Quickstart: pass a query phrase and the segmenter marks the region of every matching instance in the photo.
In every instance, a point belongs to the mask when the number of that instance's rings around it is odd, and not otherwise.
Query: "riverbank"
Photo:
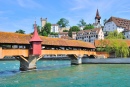
[[[130,58],[114,58],[100,59],[95,59],[83,58],[82,60],[82,64],[130,64]]]

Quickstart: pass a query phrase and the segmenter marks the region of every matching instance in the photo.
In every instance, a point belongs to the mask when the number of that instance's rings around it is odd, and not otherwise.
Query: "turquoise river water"
[[[37,69],[32,71],[20,72],[19,69],[19,61],[0,61],[0,87],[130,87],[130,64],[91,64],[73,65],[71,66],[69,60],[59,60],[61,61],[55,60],[41,60],[37,62]]]

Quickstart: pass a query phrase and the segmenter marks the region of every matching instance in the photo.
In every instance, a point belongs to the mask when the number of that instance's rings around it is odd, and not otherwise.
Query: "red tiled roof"
[[[130,20],[121,18],[114,17],[110,17],[108,21],[105,23],[113,21],[118,27],[122,27],[126,29],[126,30],[130,30]]]
[[[68,36],[61,36],[62,40],[63,39],[73,40],[74,39]]]
[[[101,28],[95,28],[95,29],[83,30],[78,32],[77,34],[80,34],[92,32],[96,32],[98,34]]]
[[[36,26],[36,22],[34,25],[34,32],[32,38],[31,37],[30,42],[36,41],[40,41],[41,42],[42,41],[38,34]]]
[[[0,32],[0,43],[6,43],[19,44],[29,44],[29,40],[31,39],[31,35],[25,34],[14,33],[8,32]]]
[[[46,45],[61,46],[67,46],[78,47],[91,48],[95,48],[95,46],[94,45],[90,43],[77,40],[69,40],[57,38],[52,38],[41,36],[40,37],[42,41],[42,45]],[[32,35],[26,34],[13,33],[5,32],[0,32],[0,43],[4,43],[2,44],[6,43],[11,44],[30,44],[29,41],[31,39]]]

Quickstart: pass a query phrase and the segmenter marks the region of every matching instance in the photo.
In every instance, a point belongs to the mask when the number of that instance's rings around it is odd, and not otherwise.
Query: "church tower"
[[[95,24],[100,24],[100,21],[101,17],[100,17],[98,9],[97,10],[95,20]]]
[[[43,19],[42,17],[41,20],[41,27],[44,27],[47,22],[47,18]]]

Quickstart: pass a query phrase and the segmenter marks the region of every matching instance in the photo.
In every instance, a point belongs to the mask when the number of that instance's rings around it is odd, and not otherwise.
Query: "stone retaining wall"
[[[130,64],[130,58],[120,58],[106,59],[95,59],[83,58],[82,61],[83,64]]]

